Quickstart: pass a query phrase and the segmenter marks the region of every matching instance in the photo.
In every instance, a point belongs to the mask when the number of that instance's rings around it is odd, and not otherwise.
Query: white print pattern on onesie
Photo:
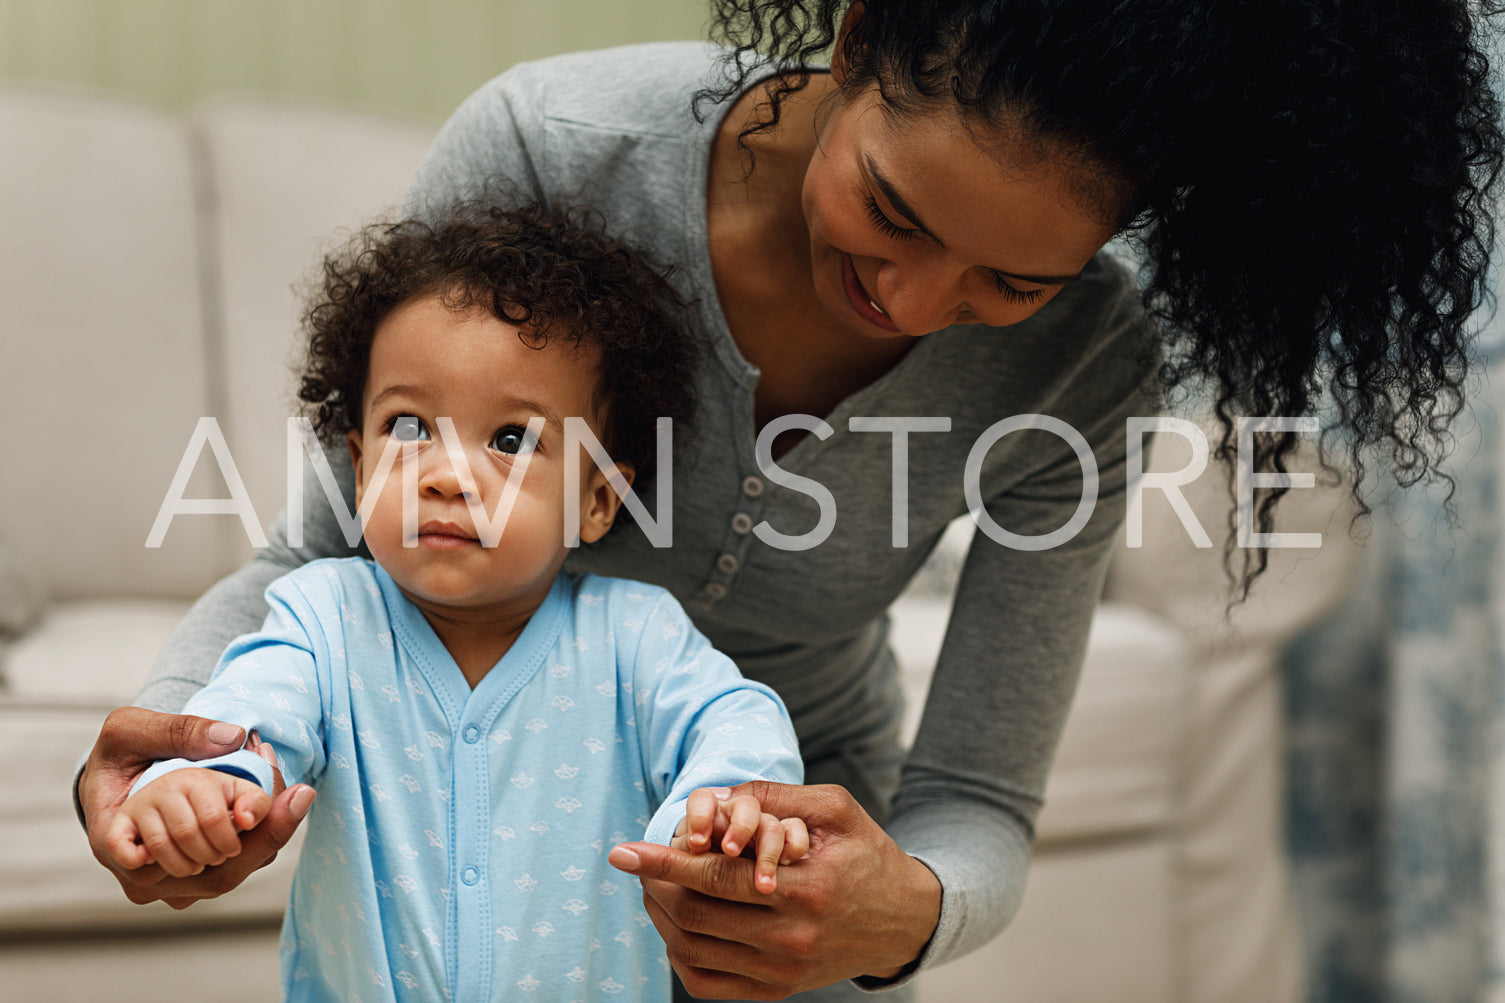
[[[668,1000],[669,976],[661,944],[637,896],[604,859],[612,844],[645,837],[668,840],[690,788],[762,777],[788,783],[801,779],[795,739],[782,708],[763,688],[745,681],[708,645],[666,593],[638,583],[564,576],[502,661],[472,691],[420,615],[373,565],[355,560],[312,564],[272,586],[273,613],[263,642],[202,693],[201,714],[228,697],[254,706],[262,732],[299,736],[273,743],[289,780],[312,780],[320,790],[307,830],[282,950],[284,990],[290,999],[354,998],[396,1001],[509,999],[519,991],[539,1000],[615,997]]]

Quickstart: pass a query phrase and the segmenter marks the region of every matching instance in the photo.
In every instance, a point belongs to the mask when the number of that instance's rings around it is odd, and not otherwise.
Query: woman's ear
[[[845,47],[847,38],[862,17],[863,5],[861,0],[853,0],[844,15],[832,49],[830,71],[832,79],[840,86],[846,83],[847,68],[845,64]]]
[[[594,466],[589,486],[582,494],[579,540],[586,543],[593,543],[602,538],[611,527],[624,497],[628,492],[635,475],[635,469],[631,464],[615,463],[609,472]]]
[[[364,479],[362,475],[362,438],[360,430],[352,429],[347,432],[347,445],[350,453],[355,482],[356,503],[358,507],[362,499],[364,486]]]

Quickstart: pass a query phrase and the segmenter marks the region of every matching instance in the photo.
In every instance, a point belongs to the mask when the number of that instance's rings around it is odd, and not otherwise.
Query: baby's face
[[[578,488],[565,483],[565,420],[582,417],[598,439],[602,431],[590,399],[596,383],[596,352],[555,338],[540,350],[523,343],[516,328],[483,310],[453,311],[436,296],[423,296],[398,307],[379,325],[372,346],[362,407],[363,425],[348,434],[366,542],[376,560],[422,609],[506,612],[542,602],[562,564],[572,539],[595,540],[609,528],[619,499],[581,445],[572,444],[580,459]],[[415,516],[404,526],[405,478],[416,487]],[[578,491],[579,520],[566,525],[566,491]],[[376,482],[385,450],[393,459],[383,481]],[[513,495],[504,525],[498,520],[505,493]],[[453,422],[452,448],[446,448],[443,417]],[[501,531],[488,533],[487,521]]]

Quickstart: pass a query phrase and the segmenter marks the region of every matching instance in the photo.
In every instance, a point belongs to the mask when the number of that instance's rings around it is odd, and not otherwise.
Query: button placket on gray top
[[[737,507],[728,523],[720,551],[714,558],[711,570],[699,593],[690,603],[692,608],[702,611],[708,610],[728,594],[734,577],[743,566],[746,550],[752,540],[751,531],[755,524],[757,501],[764,495],[767,485],[760,477],[750,475],[743,478],[740,484],[741,494]]]

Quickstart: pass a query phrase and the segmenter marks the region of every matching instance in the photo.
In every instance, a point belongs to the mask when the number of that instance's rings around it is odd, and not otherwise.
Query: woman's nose
[[[948,266],[944,258],[936,255],[917,254],[903,259],[887,262],[880,267],[877,284],[881,304],[898,329],[909,335],[929,334],[951,325],[967,309],[961,287],[964,273]]]

